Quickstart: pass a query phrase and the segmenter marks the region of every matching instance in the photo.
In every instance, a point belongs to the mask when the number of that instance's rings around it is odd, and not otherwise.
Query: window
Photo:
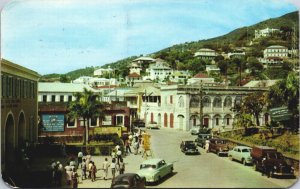
[[[225,98],[224,105],[226,107],[231,107],[232,105],[232,100],[230,96],[228,96]]]
[[[2,86],[1,90],[2,88],[2,97],[6,97],[6,76],[4,75],[2,75],[1,88]]]
[[[55,102],[55,97],[57,96],[53,95],[51,97],[51,102]]]
[[[171,94],[170,99],[170,104],[173,104],[173,96]]]
[[[210,98],[206,96],[207,97],[204,97],[202,101],[203,103],[203,107],[210,107],[210,102],[211,104],[210,99]]]
[[[76,123],[74,118],[68,118],[67,123],[67,127],[76,127]]]
[[[218,127],[219,123],[219,118],[216,118],[216,124]]]
[[[123,126],[123,115],[119,115],[121,116],[116,116],[116,125],[119,126]]]
[[[229,124],[230,119],[228,117],[226,123],[228,126]]]
[[[68,98],[68,102],[71,102],[72,100],[72,95],[69,95]]]
[[[178,101],[180,109],[181,108],[185,107],[184,106],[184,100],[182,96],[180,96]]]
[[[87,123],[86,119],[85,122],[83,118],[79,118],[79,122],[80,126],[84,126],[88,125],[84,123]]]
[[[214,107],[220,108],[222,105],[222,101],[220,97],[215,97],[213,105],[214,105]]]
[[[95,118],[91,118],[90,121],[90,126],[92,127],[96,127],[97,125],[97,120],[99,119]]]
[[[43,97],[42,101],[44,102],[47,102],[47,95],[43,95],[42,99]]]
[[[64,102],[64,95],[60,95],[60,102]]]

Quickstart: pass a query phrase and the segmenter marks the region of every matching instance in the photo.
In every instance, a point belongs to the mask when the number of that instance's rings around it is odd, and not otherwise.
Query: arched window
[[[199,107],[199,101],[200,103],[199,97],[195,96],[193,96],[190,101],[190,107],[192,108]]]
[[[214,98],[213,106],[218,108],[222,106],[222,102],[221,97],[218,96]]]
[[[202,99],[203,105],[203,107],[210,107],[210,103],[211,103],[210,97],[206,96]]]
[[[180,96],[178,101],[180,109],[181,108],[185,107],[184,106],[184,100],[182,96]]]
[[[235,99],[235,105],[241,105],[242,101],[242,97],[241,96],[237,96]]]
[[[224,107],[231,107],[232,105],[232,98],[229,96],[227,96],[224,101]]]

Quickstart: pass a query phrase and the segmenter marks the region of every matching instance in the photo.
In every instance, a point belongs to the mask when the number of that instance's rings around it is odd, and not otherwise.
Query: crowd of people
[[[125,171],[125,165],[124,158],[130,154],[141,154],[140,147],[142,142],[141,131],[131,134],[127,137],[123,139],[123,144],[118,144],[113,148],[111,153],[111,157],[105,157],[105,158],[101,165],[98,165],[94,162],[91,154],[84,154],[82,151],[78,152],[77,157],[73,155],[69,156],[65,167],[58,161],[52,160],[50,164],[52,179],[53,186],[58,187],[62,186],[63,179],[65,179],[65,183],[73,188],[77,188],[79,181],[84,182],[84,180],[91,180],[93,183],[97,178],[101,178],[105,180],[111,179],[108,176],[110,172],[113,180],[117,174],[123,174]],[[81,170],[81,175],[78,174],[78,170]],[[124,148],[120,147],[124,145]],[[130,150],[132,146],[133,150]],[[62,176],[65,175],[65,177]]]

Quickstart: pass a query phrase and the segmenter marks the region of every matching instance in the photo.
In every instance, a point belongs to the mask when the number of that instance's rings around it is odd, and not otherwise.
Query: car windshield
[[[249,149],[242,149],[242,152],[251,152],[251,150]]]
[[[146,169],[151,168],[155,169],[156,167],[156,165],[148,164],[142,164],[140,167],[140,169]]]

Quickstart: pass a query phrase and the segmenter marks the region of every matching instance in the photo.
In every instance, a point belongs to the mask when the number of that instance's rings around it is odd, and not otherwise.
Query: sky
[[[270,18],[278,17],[290,12],[298,10],[297,0],[11,0],[0,0],[6,3],[1,13],[1,57],[33,70],[43,75],[54,73],[63,74],[78,69],[93,66],[100,66],[132,56],[146,55],[177,44],[211,38],[226,34],[237,28],[252,25]]]

